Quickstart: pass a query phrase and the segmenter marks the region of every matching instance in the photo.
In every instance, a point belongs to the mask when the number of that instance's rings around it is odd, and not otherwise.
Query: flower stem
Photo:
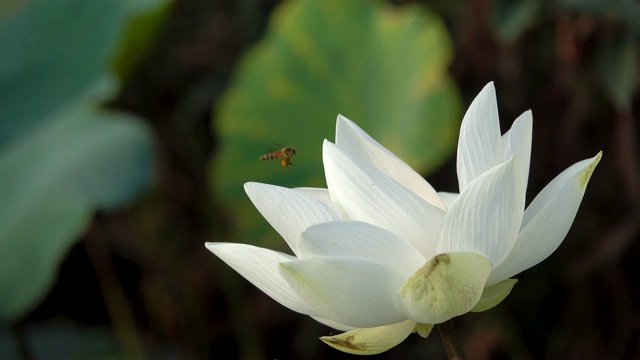
[[[452,360],[463,360],[464,356],[452,319],[437,325],[441,338],[449,359]]]

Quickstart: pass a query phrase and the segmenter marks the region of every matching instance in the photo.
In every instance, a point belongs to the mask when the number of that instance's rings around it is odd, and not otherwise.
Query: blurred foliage
[[[120,79],[128,79],[135,70],[142,59],[147,55],[151,48],[155,43],[155,39],[165,21],[167,16],[173,5],[173,0],[138,0],[132,1],[120,0],[127,16],[127,22],[124,29],[120,29],[121,33],[120,43],[117,49],[117,54],[112,56],[113,67]]]
[[[623,24],[630,30],[635,32],[636,34],[640,34],[640,3],[633,0],[610,0],[606,1],[594,0],[563,0],[558,3],[561,5],[560,11],[570,11],[587,12],[605,20]]]
[[[540,12],[545,2],[536,0],[497,0],[493,8],[493,18],[494,30],[497,38],[504,43],[509,43],[515,41],[524,34],[524,32],[534,26],[536,22],[540,20]]]
[[[282,246],[282,241],[275,239],[244,194],[243,184],[251,180],[285,186],[324,186],[321,148],[323,139],[334,139],[336,115],[341,113],[355,121],[370,134],[419,171],[431,171],[450,156],[455,146],[461,114],[461,107],[458,92],[447,71],[452,58],[451,42],[443,22],[434,14],[419,6],[393,7],[383,3],[365,0],[347,1],[284,1],[275,12],[263,40],[249,51],[240,65],[228,91],[219,103],[215,123],[220,146],[210,174],[216,194],[228,204],[234,204],[233,211],[241,239],[262,246]],[[292,159],[293,168],[282,168],[277,160],[270,163],[256,161],[273,143],[297,147],[297,156]]]
[[[62,317],[57,317],[36,326],[27,326],[24,332],[28,333],[33,359],[68,359],[72,358],[83,359],[115,359],[121,357],[117,340],[107,326],[96,327],[89,329],[81,324]],[[0,355],[4,359],[19,359],[23,355],[17,345],[0,337]]]
[[[639,44],[640,34],[630,34],[626,32],[616,32],[602,41],[596,51],[596,71],[603,90],[615,106],[621,109],[629,109],[631,105],[638,81],[638,67],[640,63],[640,48]]]
[[[558,47],[581,45],[579,43],[567,44],[566,41],[580,41],[579,37],[591,35],[580,32],[588,32],[594,17],[609,24],[609,29],[597,38],[593,47],[594,71],[603,91],[616,107],[623,108],[629,107],[638,82],[637,69],[640,59],[638,43],[640,39],[640,3],[632,0],[615,0],[609,1],[587,0],[564,0],[554,4],[545,1],[527,0],[497,0],[493,8],[492,22],[495,35],[502,42],[508,44],[523,38],[526,32],[541,26],[550,19],[556,19],[559,24],[563,24],[563,20],[576,13],[580,14],[579,23],[574,34],[563,34],[571,30],[558,26]],[[573,39],[562,38],[562,34],[572,38]],[[574,61],[582,59],[573,58]]]
[[[1,95],[0,100],[0,149],[5,147],[11,141],[16,141],[23,133],[47,119],[47,115],[79,99],[104,76],[112,49],[116,46],[117,37],[124,21],[124,15],[121,6],[114,5],[107,1],[98,1],[92,2],[67,0],[61,3],[46,1],[34,1],[26,4],[4,23],[0,25],[0,43],[3,53],[0,62]],[[76,11],[84,16],[72,16]],[[86,31],[89,27],[93,31]]]
[[[43,299],[56,278],[56,270],[69,247],[85,230],[96,208],[110,208],[124,203],[149,183],[152,170],[152,137],[149,128],[132,115],[100,109],[98,105],[113,96],[118,88],[108,68],[119,41],[127,43],[127,37],[119,38],[126,23],[138,14],[155,9],[167,1],[147,2],[147,9],[140,10],[125,2],[64,0],[60,1],[30,1],[17,10],[0,25],[0,106],[0,322],[17,320]],[[121,52],[121,58],[127,58],[128,54]]]

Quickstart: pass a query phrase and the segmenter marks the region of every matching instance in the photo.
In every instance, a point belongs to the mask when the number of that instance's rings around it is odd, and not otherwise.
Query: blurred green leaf
[[[0,4],[0,22],[4,21],[4,20],[15,12],[25,0],[3,0]]]
[[[114,59],[113,64],[116,73],[119,74],[120,78],[127,79],[134,70],[142,58],[147,54],[154,42],[173,4],[173,0],[139,0],[135,1],[125,1],[126,11],[130,18],[123,33],[124,37],[120,42],[119,49]]]
[[[69,247],[85,229],[95,207],[110,207],[122,203],[148,183],[151,171],[151,140],[147,128],[132,116],[98,110],[87,104],[82,104],[59,114],[57,118],[40,126],[25,140],[0,153],[0,254],[0,319],[9,319],[26,311],[39,302],[55,279],[55,270]]]
[[[118,91],[118,83],[108,70],[119,40],[124,43],[128,37],[122,31],[130,16],[141,16],[147,11],[157,11],[151,4],[168,4],[165,0],[112,1],[108,0],[60,0],[54,1],[34,0],[28,2],[0,26],[0,48],[3,55],[0,59],[0,322],[17,320],[41,300],[54,282],[57,268],[67,250],[86,228],[95,208],[109,208],[129,201],[132,195],[148,184],[151,174],[152,143],[150,129],[133,116],[100,110],[99,105]]]
[[[494,31],[498,39],[505,43],[510,43],[518,39],[527,31],[536,24],[539,19],[544,2],[536,0],[497,0],[493,7],[493,13],[492,18]]]
[[[620,109],[628,109],[631,105],[632,101],[638,82],[638,67],[640,63],[638,37],[628,34],[621,34],[613,34],[600,44],[596,52],[596,63],[597,75],[604,92],[616,107]]]
[[[246,55],[229,90],[218,105],[216,123],[220,146],[211,168],[211,180],[216,193],[234,207],[243,239],[265,245],[269,237],[264,220],[260,220],[256,211],[244,195],[242,184],[250,180],[287,186],[325,186],[321,152],[323,138],[334,140],[336,116],[341,113],[358,123],[363,129],[420,172],[431,171],[449,157],[455,145],[461,113],[460,96],[447,71],[452,59],[452,45],[443,21],[420,6],[395,7],[375,1],[285,1],[274,13],[265,39]],[[297,147],[298,155],[292,159],[295,166],[283,169],[277,161],[264,162],[257,159],[274,143]]]
[[[107,67],[120,30],[124,24],[124,15],[122,7],[117,2],[106,0],[66,0],[56,1],[34,0],[28,3],[0,26],[0,50],[3,54],[0,58],[0,150],[6,143],[45,118],[50,111],[63,107],[78,99],[86,89],[102,78]]]
[[[28,2],[0,26],[0,49],[3,54],[0,58],[0,149],[8,142],[45,118],[48,113],[77,101],[84,91],[102,78],[112,61],[119,74],[124,76],[130,72],[145,53],[158,30],[172,2],[168,0],[60,0],[56,1],[34,0]],[[119,44],[116,57],[113,49]]]

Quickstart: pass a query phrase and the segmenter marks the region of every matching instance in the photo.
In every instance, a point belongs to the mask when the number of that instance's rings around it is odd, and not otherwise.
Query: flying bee
[[[259,157],[259,160],[264,160],[281,159],[281,163],[283,167],[289,166],[289,165],[293,166],[293,164],[290,160],[295,154],[296,156],[296,151],[295,147],[284,147],[280,150],[274,151],[263,155]]]

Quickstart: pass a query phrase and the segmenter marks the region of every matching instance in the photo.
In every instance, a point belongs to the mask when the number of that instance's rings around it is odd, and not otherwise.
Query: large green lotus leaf
[[[55,279],[57,266],[70,246],[85,229],[94,209],[114,206],[127,200],[149,181],[151,170],[151,137],[147,127],[130,115],[103,111],[83,102],[32,129],[29,137],[4,149],[0,154],[0,322],[14,319],[29,310],[43,298]]]
[[[265,245],[273,232],[265,232],[267,227],[243,194],[243,182],[255,181],[287,186],[325,186],[321,155],[322,140],[326,138],[333,141],[336,117],[340,113],[356,122],[367,132],[419,171],[426,172],[435,168],[450,156],[455,145],[461,113],[460,96],[447,71],[452,59],[452,45],[446,29],[441,19],[419,6],[394,6],[372,1],[313,0],[309,1],[286,1],[275,11],[264,39],[249,52],[241,63],[230,88],[218,105],[215,124],[220,146],[211,168],[211,180],[216,193],[226,202],[226,207],[234,209],[242,239]],[[274,143],[296,147],[298,155],[292,159],[294,166],[283,168],[278,161],[258,161],[259,156]]]
[[[45,118],[50,111],[65,106],[78,99],[84,91],[102,77],[108,66],[110,54],[116,43],[119,32],[124,24],[123,8],[117,1],[103,0],[59,0],[55,1],[41,0],[34,0],[28,2],[0,26],[0,120],[0,148],[4,147],[6,143]]]
[[[171,4],[170,0],[32,0],[25,3],[0,24],[0,115],[0,149],[39,122],[47,118],[51,112],[65,107],[82,97],[86,89],[104,77],[112,62],[122,76],[129,73],[148,47]],[[118,46],[118,55],[113,54]]]
[[[20,7],[21,3],[24,0],[3,0],[0,4],[0,22],[4,21],[4,19],[8,17]]]
[[[91,0],[33,0],[23,4],[0,24],[0,121],[0,322],[17,320],[43,298],[55,279],[57,267],[69,247],[85,229],[95,209],[120,205],[150,181],[151,131],[134,117],[98,110],[98,104],[117,93],[118,85],[109,68],[118,44],[127,44],[128,34],[122,31],[129,19],[154,10],[149,4],[163,5],[167,0]]]

